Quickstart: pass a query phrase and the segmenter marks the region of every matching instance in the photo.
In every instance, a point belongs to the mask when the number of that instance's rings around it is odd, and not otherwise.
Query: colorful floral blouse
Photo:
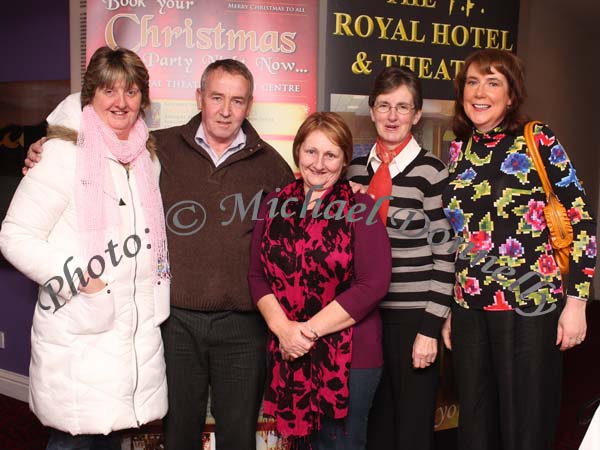
[[[518,136],[507,134],[501,127],[484,134],[474,131],[471,142],[454,141],[451,145],[449,165],[450,181],[443,194],[445,212],[458,237],[455,247],[458,251],[456,265],[455,300],[462,307],[495,311],[519,308],[528,311],[544,303],[554,303],[563,297],[564,289],[558,267],[551,247],[543,209],[546,199],[535,165],[527,153],[527,147],[522,132]],[[595,265],[596,251],[595,222],[586,201],[586,196],[565,151],[552,131],[547,126],[537,125],[534,130],[534,136],[554,191],[566,208],[573,227],[574,238],[571,250],[570,271],[566,294],[587,299]]]

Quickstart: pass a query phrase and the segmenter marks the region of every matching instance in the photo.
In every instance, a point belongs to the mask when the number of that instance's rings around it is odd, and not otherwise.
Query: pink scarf
[[[119,208],[118,200],[105,193],[114,189],[107,167],[107,158],[111,153],[121,164],[129,164],[129,170],[134,176],[142,207],[151,245],[153,260],[157,279],[170,279],[166,234],[162,200],[152,161],[146,147],[149,134],[144,121],[139,117],[130,132],[127,140],[120,140],[116,135],[100,118],[90,104],[83,108],[82,118],[77,144],[79,148],[76,161],[75,182],[75,203],[79,230],[83,237],[82,255],[85,261],[96,255],[104,255],[107,244],[105,234],[109,225],[118,224]]]

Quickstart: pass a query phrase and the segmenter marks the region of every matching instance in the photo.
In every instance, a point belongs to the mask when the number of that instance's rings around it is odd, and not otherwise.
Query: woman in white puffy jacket
[[[158,185],[159,166],[148,142],[148,130],[142,118],[144,109],[150,105],[148,72],[140,58],[130,50],[102,47],[94,53],[87,69],[80,98],[83,111],[78,110],[79,96],[69,96],[53,114],[42,161],[23,178],[14,196],[0,232],[0,248],[6,259],[40,286],[31,335],[30,407],[43,424],[52,428],[47,449],[120,449],[118,430],[129,428],[163,417],[167,410],[167,390],[160,325],[169,315],[169,270],[163,207]]]

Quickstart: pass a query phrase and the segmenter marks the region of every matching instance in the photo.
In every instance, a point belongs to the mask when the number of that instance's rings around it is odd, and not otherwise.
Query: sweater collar
[[[473,128],[473,136],[477,135],[480,136],[485,139],[489,136],[492,136],[500,133],[504,133],[504,128],[502,125],[498,125],[500,126],[497,126],[491,130],[484,132],[480,131],[474,127]]]
[[[242,130],[246,137],[246,144],[240,152],[249,153],[253,153],[262,147],[262,141],[258,133],[246,118],[242,124]],[[184,139],[194,149],[205,151],[196,141],[195,137],[202,120],[202,114],[201,112],[191,118],[189,122],[183,126],[182,133]]]
[[[481,132],[474,127],[472,133],[473,141],[477,143],[482,142],[480,143],[486,144],[494,142],[496,143],[500,140],[506,136],[506,132],[503,126],[498,126],[493,129],[485,132]]]
[[[395,167],[391,172],[398,173],[402,173],[415,158],[419,155],[421,148],[412,135],[412,137],[406,146],[390,163],[390,168]],[[372,148],[369,154],[367,164],[370,165],[375,172],[381,163],[381,161],[377,155],[376,150],[376,143]]]

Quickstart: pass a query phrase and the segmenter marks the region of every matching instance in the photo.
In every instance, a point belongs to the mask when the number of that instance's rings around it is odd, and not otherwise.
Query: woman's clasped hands
[[[279,342],[279,347],[284,361],[292,361],[305,355],[311,350],[315,343],[315,334],[313,330],[307,322],[299,322],[290,320],[287,324],[277,335]]]

